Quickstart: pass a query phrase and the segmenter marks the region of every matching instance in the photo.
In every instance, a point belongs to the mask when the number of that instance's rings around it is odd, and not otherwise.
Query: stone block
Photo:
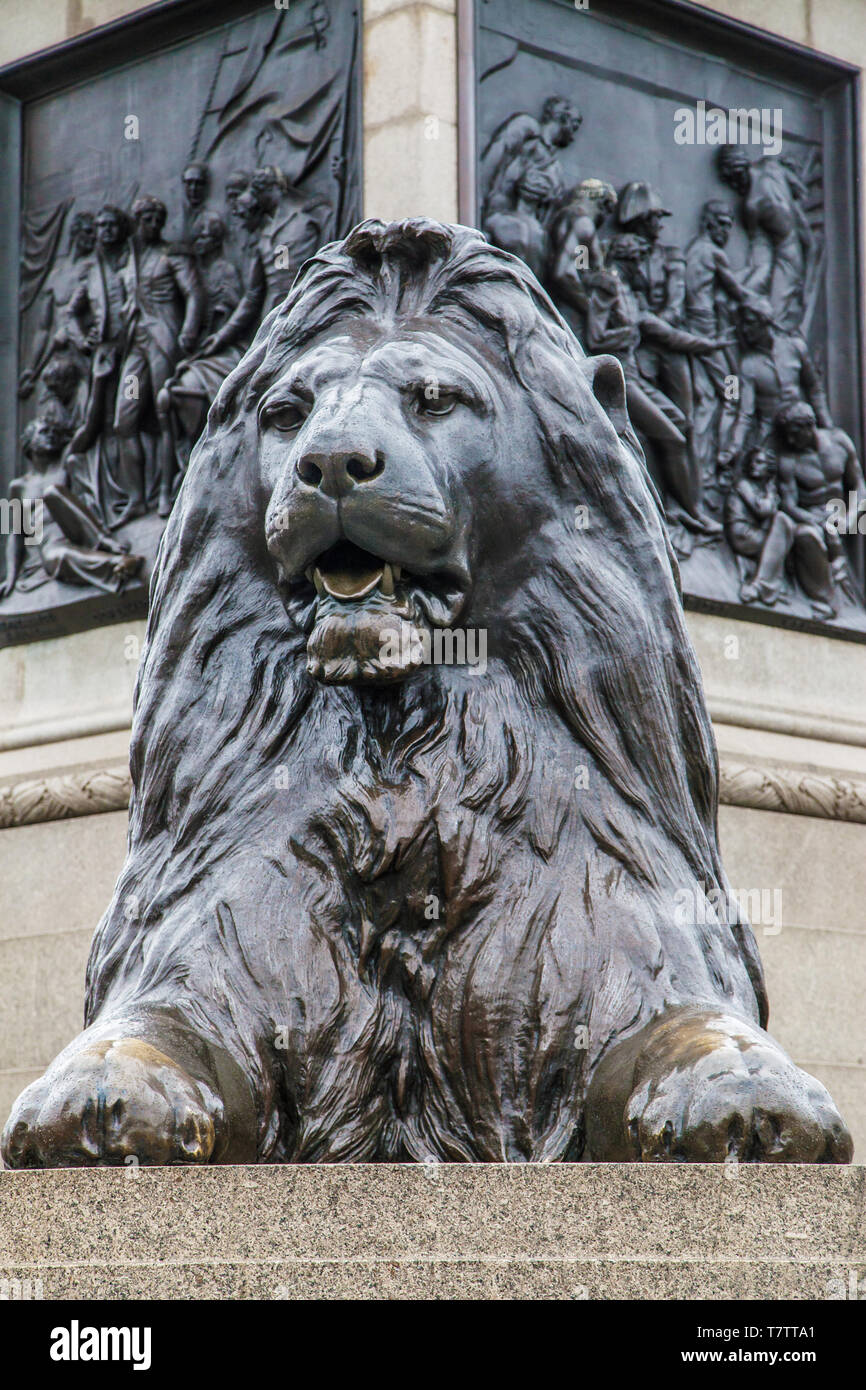
[[[367,132],[389,121],[402,119],[411,114],[425,121],[430,119],[452,123],[456,120],[456,27],[453,15],[424,3],[392,10],[377,21],[366,26],[364,56],[364,121]],[[428,208],[422,205],[415,209],[415,215],[431,215]]]
[[[45,1298],[446,1299],[662,1299],[742,1298],[822,1300],[866,1265],[865,1169],[826,1166],[626,1165],[400,1165],[378,1164],[186,1169],[82,1170],[0,1173],[0,1277],[43,1279]]]
[[[0,923],[0,942],[17,937],[52,937],[61,932],[83,932],[91,935],[108,905],[126,855],[127,813],[120,811],[16,827],[0,832],[0,883],[3,887],[4,909]]]
[[[131,720],[132,696],[145,626],[143,620],[133,620],[64,637],[0,649],[0,751],[93,735],[128,727]]]
[[[418,0],[364,0],[363,9],[364,24],[368,25],[383,15],[410,8],[416,4]],[[423,0],[425,7],[440,10],[453,15],[456,11],[456,0]]]
[[[866,9],[860,0],[809,0],[809,14],[810,42],[816,49],[848,62],[866,66]]]
[[[404,120],[391,122],[367,133],[365,141],[364,190],[365,216],[388,220],[416,216],[421,208],[426,215],[446,221],[457,220],[456,125],[440,120],[437,139],[426,139],[424,119],[420,116],[409,116]]]
[[[866,715],[862,696],[866,685],[866,645],[759,623],[689,611],[686,620],[700,662],[707,699],[714,721],[801,737],[866,746]]]
[[[0,1065],[5,1068],[42,1070],[83,1027],[83,1009],[85,969],[93,932],[79,931],[18,937],[0,941],[0,978],[3,982],[3,1008],[0,1014]]]
[[[807,44],[809,40],[809,14],[810,0],[700,0],[704,7],[726,17],[739,20],[796,42]]]
[[[729,879],[734,889],[780,891],[783,924],[817,927],[856,932],[866,931],[866,898],[862,886],[862,867],[866,858],[866,825],[730,806],[722,806],[719,817],[722,853]],[[756,933],[759,938],[765,933],[759,928]]]
[[[758,934],[759,945],[766,972],[771,1008],[771,1031],[792,1055],[833,1063],[866,1066],[866,1020],[863,1008],[863,985],[866,980],[866,933],[784,927],[778,935]]]

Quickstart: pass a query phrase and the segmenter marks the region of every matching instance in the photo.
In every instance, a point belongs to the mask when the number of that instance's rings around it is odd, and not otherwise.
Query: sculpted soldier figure
[[[803,401],[793,401],[782,406],[775,419],[781,442],[779,457],[779,481],[784,509],[797,525],[797,533],[804,543],[797,576],[812,602],[816,617],[833,617],[836,611],[833,590],[836,585],[849,597],[854,597],[842,539],[832,518],[830,504],[835,499],[853,494],[857,505],[866,501],[866,485],[854,445],[842,429],[819,427],[813,408]]]
[[[639,371],[638,348],[644,343],[666,347],[683,354],[714,353],[720,346],[719,341],[693,335],[642,308],[635,287],[642,283],[643,242],[635,236],[620,234],[613,239],[607,252],[613,271],[594,275],[587,317],[587,344],[591,351],[615,353],[620,359],[626,379],[629,414],[637,430],[659,446],[659,457],[667,499],[666,509],[669,520],[683,525],[687,530],[713,536],[721,533],[721,524],[707,515],[701,504],[701,478],[690,464],[685,433],[685,418],[677,405]]]
[[[737,303],[742,301],[746,293],[730,266],[725,250],[733,228],[733,214],[728,204],[720,200],[710,200],[703,205],[700,215],[700,232],[687,247],[685,259],[685,313],[687,322],[694,330],[708,334],[716,332],[727,324],[720,325],[719,318],[720,305],[726,298]]]
[[[132,208],[136,228],[131,255],[123,273],[126,292],[124,311],[127,332],[124,356],[120,366],[114,425],[121,444],[117,486],[123,500],[123,510],[113,523],[117,526],[147,511],[147,489],[145,475],[145,455],[141,437],[142,423],[148,409],[155,409],[158,394],[168,380],[180,355],[190,353],[197,340],[205,308],[204,292],[193,260],[170,249],[161,237],[166,218],[165,204],[153,196],[138,198]]]
[[[735,554],[754,564],[752,575],[742,581],[739,597],[746,603],[758,601],[770,607],[779,599],[786,560],[794,542],[796,526],[792,518],[780,508],[780,498],[775,475],[776,469],[774,456],[764,447],[756,447],[749,452],[744,462],[743,474],[725,499],[725,530],[728,541]]]
[[[621,193],[618,210],[618,222],[625,232],[640,238],[643,248],[639,273],[632,271],[633,286],[643,309],[676,329],[685,327],[685,258],[680,247],[660,242],[664,219],[671,215],[664,205],[658,192],[645,182],[632,182]],[[691,364],[686,353],[655,335],[643,340],[636,356],[642,377],[660,390],[675,403],[681,412],[690,468],[697,472],[692,443],[694,405]]]
[[[220,358],[227,349],[233,349],[236,344],[245,345],[260,321],[265,311],[269,287],[269,274],[266,258],[271,249],[268,237],[261,241],[255,234],[262,224],[264,214],[261,203],[255,198],[247,198],[245,194],[239,199],[238,216],[249,233],[242,285],[244,291],[229,313],[225,314],[229,307],[230,291],[223,290],[221,308],[225,315],[221,322],[211,322],[207,337],[200,347],[201,356]]]
[[[225,218],[230,259],[241,272],[247,259],[246,246],[249,234],[239,207],[239,200],[248,187],[252,176],[252,170],[234,169],[227,177],[225,183]]]
[[[733,214],[727,203],[712,199],[701,208],[699,233],[686,248],[685,269],[685,324],[689,331],[705,337],[719,337],[730,327],[728,304],[735,305],[742,301],[745,292],[731,269],[725,250],[733,227]],[[713,472],[717,450],[716,425],[725,401],[725,382],[734,372],[734,359],[731,353],[720,352],[693,359],[692,367],[694,402],[693,448],[705,478]],[[718,480],[724,484],[730,480],[724,476]]]
[[[525,112],[514,114],[497,128],[480,158],[481,182],[484,193],[482,224],[485,228],[488,217],[494,212],[510,211],[516,207],[518,191],[530,169],[541,175],[547,201],[551,204],[565,193],[566,186],[559,160],[559,152],[572,144],[582,123],[582,115],[569,100],[560,96],[551,96],[545,101],[539,120]]]
[[[285,183],[277,170],[263,169],[250,176],[248,184],[235,197],[235,214],[242,225],[245,234],[242,273],[243,294],[230,315],[215,332],[209,335],[208,353],[219,353],[233,344],[246,341],[269,307],[273,296],[279,297],[287,272],[276,267],[276,248],[273,237],[273,218],[279,203],[279,190]]]
[[[70,437],[82,423],[84,402],[82,398],[83,378],[78,355],[64,349],[52,354],[42,372],[40,378],[41,389],[38,408],[40,415],[50,411],[68,432]]]
[[[775,320],[780,329],[793,332],[801,326],[805,309],[805,291],[815,253],[815,239],[802,206],[808,191],[793,169],[778,156],[767,154],[753,162],[742,145],[726,145],[718,151],[718,171],[721,179],[742,196],[742,219],[750,240],[749,270],[743,285],[756,295],[770,299]]]
[[[83,420],[69,447],[78,460],[76,474],[79,488],[93,510],[107,519],[106,509],[111,476],[117,467],[116,444],[113,428],[119,364],[126,332],[124,305],[126,294],[123,272],[130,254],[129,241],[132,225],[127,213],[112,205],[105,205],[96,217],[97,253],[86,279],[77,291],[70,308],[82,326],[91,355],[88,396]]]
[[[132,228],[131,220],[122,209],[107,204],[98,212],[96,220],[97,254],[70,305],[70,311],[87,325],[87,341],[90,346],[114,344],[120,339],[123,324],[123,304],[125,297],[125,288],[122,273],[129,256],[129,238]]]
[[[225,183],[225,193],[227,208],[229,216],[240,219],[240,213],[238,205],[239,199],[249,185],[252,175],[252,171],[238,169],[231,172],[227,177]]]
[[[822,381],[812,361],[806,342],[800,335],[780,332],[775,326],[772,307],[767,299],[745,299],[738,307],[736,321],[743,350],[738,373],[739,399],[726,401],[720,428],[719,469],[726,469],[749,447],[766,443],[771,439],[778,410],[787,401],[804,399],[810,403],[821,428],[829,428],[832,424]]]
[[[683,320],[685,297],[685,263],[682,251],[675,246],[660,241],[664,220],[672,215],[664,206],[660,194],[646,182],[632,182],[623,189],[619,199],[617,221],[624,232],[640,238],[643,244],[641,295],[650,311],[666,318],[671,324],[679,325]]]
[[[39,297],[37,329],[29,365],[22,371],[19,384],[19,395],[23,398],[29,397],[42,370],[53,352],[58,349],[75,349],[82,357],[86,351],[86,342],[74,309],[80,287],[87,279],[93,265],[97,235],[95,218],[88,212],[79,212],[73,217],[70,227],[68,256],[60,260],[49,275]]]
[[[53,353],[41,374],[38,413],[42,420],[51,423],[66,443],[77,433],[83,422],[86,386],[79,363],[79,358],[67,349]],[[98,518],[102,516],[99,495],[94,492],[93,480],[87,459],[70,454],[65,461],[70,486],[77,496],[85,501]]]
[[[40,416],[27,426],[22,436],[22,454],[31,467],[10,484],[10,498],[42,507],[41,536],[34,548],[48,577],[71,584],[92,586],[105,592],[118,593],[142,565],[142,557],[128,554],[129,546],[112,536],[86,504],[71,492],[69,474],[61,456],[69,437],[55,421]],[[25,558],[24,537],[13,532],[8,538],[6,576],[0,588],[0,598],[7,598],[16,586]]]
[[[184,197],[183,224],[183,241],[186,246],[192,245],[201,216],[205,212],[210,182],[210,172],[206,163],[195,161],[186,166],[182,178]]]
[[[547,288],[581,340],[585,332],[585,319],[589,301],[588,279],[604,266],[604,252],[598,230],[607,218],[615,212],[618,201],[616,192],[610,184],[590,177],[582,181],[555,210],[550,220],[549,239],[549,264],[546,277]]]
[[[486,233],[494,245],[521,257],[541,280],[545,279],[550,257],[550,245],[545,219],[548,209],[549,188],[545,175],[540,170],[529,167],[513,188],[513,207],[492,210],[485,224]]]
[[[264,313],[268,312],[284,299],[301,264],[318,248],[331,209],[324,198],[307,198],[297,189],[289,185],[281,171],[273,166],[264,166],[253,172],[247,187],[237,198],[237,211],[248,232],[246,285],[261,275],[264,279]]]
[[[185,472],[190,449],[203,428],[208,410],[222,382],[241,357],[250,325],[236,322],[225,338],[219,333],[241,301],[241,283],[237,268],[222,254],[227,228],[218,214],[205,211],[200,217],[193,247],[207,303],[203,332],[207,335],[192,355],[177,364],[173,375],[158,392],[156,401],[160,430],[160,484],[159,515],[167,516],[171,508],[174,477]]]

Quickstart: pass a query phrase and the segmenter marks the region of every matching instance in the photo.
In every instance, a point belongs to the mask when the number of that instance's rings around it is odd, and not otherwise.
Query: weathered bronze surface
[[[129,855],[89,958],[85,1030],[17,1101],[1,1144],[12,1167],[140,1162],[674,1160],[847,1162],[852,1142],[825,1088],[794,1065],[764,1029],[768,1008],[754,936],[732,897],[717,848],[717,758],[662,513],[626,412],[626,379],[614,356],[587,357],[523,261],[487,244],[476,231],[423,221],[364,224],[311,259],[223,385],[179,491],[158,563],[134,718]],[[790,471],[842,441],[802,434]]]
[[[208,30],[174,46],[151,25],[140,61],[129,62],[130,51],[141,53],[131,36],[120,66],[112,63],[81,81],[78,49],[68,57],[68,86],[25,101],[19,113],[23,155],[20,261],[19,406],[17,428],[2,437],[20,439],[19,458],[4,458],[0,493],[11,483],[6,570],[0,585],[0,643],[29,640],[145,611],[147,583],[163,525],[214,395],[249,344],[264,314],[287,293],[298,267],[319,245],[345,233],[360,214],[357,102],[357,13],[346,0],[312,0],[279,9],[217,0]],[[79,553],[59,564],[25,532],[49,511],[26,482],[34,430],[59,442],[56,470],[68,495],[62,524],[54,497],[49,513]],[[105,532],[140,559],[138,565],[107,566]],[[7,412],[15,401],[14,385],[8,382]]]
[[[548,0],[487,0],[477,13],[478,222],[493,242],[527,261],[589,351],[615,354],[625,371],[629,409],[663,502],[687,597],[698,605],[866,638],[866,484],[861,466],[863,415],[856,175],[842,152],[854,148],[853,71],[666,0],[599,0],[587,8]],[[837,439],[834,448],[812,446],[810,468],[790,469],[778,411],[796,401],[811,404],[818,428]],[[766,506],[756,515],[751,485],[755,451],[762,454]]]

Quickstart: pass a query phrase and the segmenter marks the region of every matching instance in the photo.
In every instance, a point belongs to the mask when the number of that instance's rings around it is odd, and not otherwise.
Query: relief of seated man
[[[837,611],[837,588],[854,601],[855,595],[842,538],[832,512],[832,503],[844,494],[853,495],[859,504],[866,499],[866,485],[854,444],[841,428],[819,426],[814,409],[806,401],[796,400],[783,404],[776,416],[776,430],[780,440],[779,459],[779,482],[783,508],[797,526],[799,559],[798,578],[812,605],[816,617],[834,617]]]
[[[780,497],[777,486],[775,460],[771,452],[759,445],[751,450],[744,461],[743,474],[726,498],[725,511],[725,533],[732,550],[749,567],[754,561],[754,572],[741,584],[740,597],[744,603],[760,602],[770,607],[778,600],[784,578],[785,563],[794,543],[796,524],[780,507]]]
[[[0,599],[6,599],[13,591],[26,568],[29,582],[26,587],[34,587],[35,570],[41,566],[44,577],[72,584],[91,586],[104,592],[117,593],[135,576],[143,562],[140,556],[128,554],[128,545],[112,536],[85,503],[69,489],[73,458],[64,463],[63,452],[69,441],[69,429],[52,416],[42,416],[29,423],[22,435],[22,453],[28,466],[24,474],[12,480],[9,488],[10,502],[17,502],[37,520],[32,535],[25,536],[21,527],[10,532],[7,543],[5,579],[0,586]],[[38,557],[39,567],[26,565],[28,551]]]

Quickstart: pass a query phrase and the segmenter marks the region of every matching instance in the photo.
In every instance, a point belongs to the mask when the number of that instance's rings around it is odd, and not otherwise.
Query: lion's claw
[[[2,1136],[3,1160],[12,1168],[92,1165],[152,1165],[176,1163],[206,1163],[211,1159],[222,1120],[221,1106],[208,1088],[192,1079],[177,1063],[153,1046],[134,1038],[93,1043],[72,1054],[62,1054],[44,1076],[27,1088],[18,1099]]]
[[[734,1038],[724,1041],[720,1037],[720,1045],[709,1053],[699,1047],[690,1062],[679,1056],[676,1068],[644,1078],[629,1098],[625,1120],[634,1158],[645,1161],[676,1161],[851,1162],[852,1148],[851,1138],[826,1089],[787,1058],[772,1040],[749,1042]]]

